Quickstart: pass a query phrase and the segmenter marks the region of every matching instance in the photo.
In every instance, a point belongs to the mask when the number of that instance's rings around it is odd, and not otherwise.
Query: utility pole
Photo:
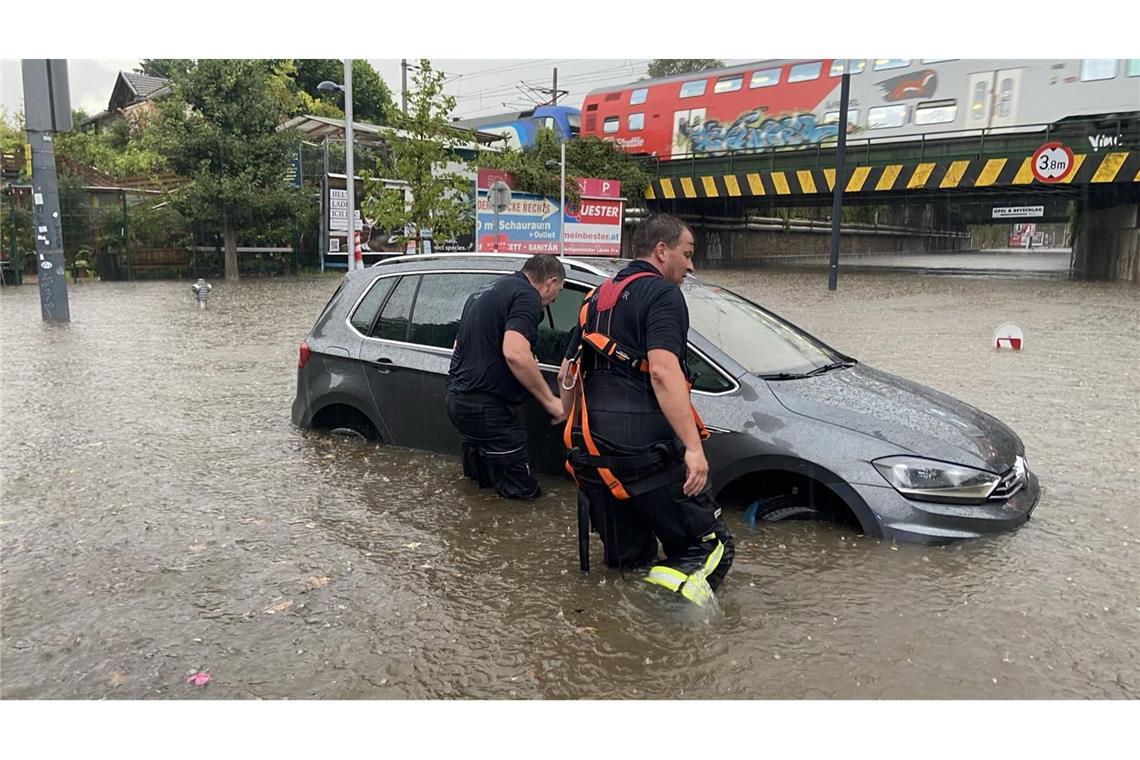
[[[402,83],[401,90],[402,112],[407,116],[407,77],[408,65],[406,59],[401,59],[401,71]]]
[[[845,156],[850,84],[850,61],[845,59],[841,84],[841,89],[839,118],[833,205],[828,289],[832,291],[837,289],[838,265],[842,206],[842,197],[846,181],[845,172]]]
[[[552,94],[552,105],[556,106],[559,97],[558,84],[558,68],[554,66],[553,71]]]
[[[357,247],[355,209],[354,137],[353,124],[352,69],[352,59],[344,59],[344,71],[346,148],[345,146],[348,229],[347,237],[348,251],[348,271],[363,269],[363,261],[357,259]]]
[[[71,321],[67,290],[57,174],[54,153],[53,132],[69,132],[72,127],[67,60],[25,59],[22,63],[22,70],[27,138],[31,152],[35,242],[37,254],[37,267],[42,319],[46,321]]]

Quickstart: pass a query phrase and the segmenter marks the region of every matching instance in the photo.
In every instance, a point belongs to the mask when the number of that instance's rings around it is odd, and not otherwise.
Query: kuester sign
[[[559,252],[559,200],[532,194],[512,192],[512,200],[507,210],[499,214],[499,237],[496,245],[494,230],[494,212],[488,200],[488,189],[493,182],[501,180],[514,188],[513,177],[504,171],[480,169],[477,178],[477,214],[476,235],[478,252],[504,252],[530,254]],[[565,235],[564,251],[567,256],[605,256],[616,257],[620,255],[624,200],[620,194],[620,183],[614,180],[578,179],[581,201],[577,207],[568,206],[564,213]]]

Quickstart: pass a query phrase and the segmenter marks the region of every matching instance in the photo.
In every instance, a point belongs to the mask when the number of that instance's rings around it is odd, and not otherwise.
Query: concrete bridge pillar
[[[1077,278],[1123,280],[1140,284],[1140,200],[1132,193],[1090,194],[1079,204],[1073,237],[1073,273]]]

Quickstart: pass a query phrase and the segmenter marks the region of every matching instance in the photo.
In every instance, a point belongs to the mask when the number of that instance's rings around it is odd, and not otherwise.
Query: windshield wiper
[[[814,369],[804,374],[804,376],[816,376],[837,369],[847,368],[855,365],[855,361],[847,361],[845,362],[834,362]]]
[[[806,377],[806,375],[801,373],[794,373],[781,372],[777,373],[763,374],[758,377],[767,380],[781,380],[800,379]]]

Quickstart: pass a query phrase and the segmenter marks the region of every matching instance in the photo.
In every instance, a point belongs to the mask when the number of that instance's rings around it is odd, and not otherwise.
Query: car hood
[[[895,444],[919,456],[983,468],[999,474],[1013,467],[1015,456],[1023,454],[1023,445],[1015,433],[997,419],[965,403],[927,387],[861,364],[845,369],[837,369],[815,377],[781,381],[768,381],[768,385],[781,404],[794,413],[847,428]]]

